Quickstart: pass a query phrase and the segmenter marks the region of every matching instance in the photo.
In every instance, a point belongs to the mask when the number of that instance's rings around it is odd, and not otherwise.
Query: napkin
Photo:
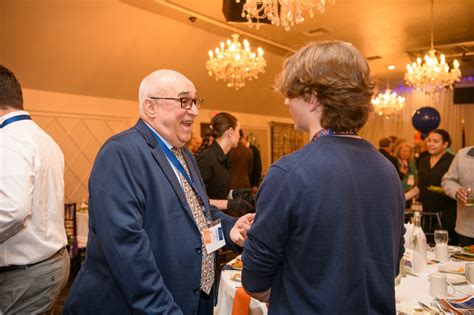
[[[234,300],[232,310],[232,315],[248,315],[249,313],[250,302],[251,298],[245,291],[242,287],[238,287],[236,291],[234,298]]]
[[[406,230],[405,235],[404,233],[405,247],[407,249],[414,249],[413,237],[414,229],[414,225],[411,223],[406,223],[408,224],[404,224],[404,226]]]

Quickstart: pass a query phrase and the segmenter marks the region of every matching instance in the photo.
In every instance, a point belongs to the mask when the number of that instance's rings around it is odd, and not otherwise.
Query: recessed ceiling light
[[[388,68],[388,70],[394,70],[396,68],[395,65],[389,65]]]

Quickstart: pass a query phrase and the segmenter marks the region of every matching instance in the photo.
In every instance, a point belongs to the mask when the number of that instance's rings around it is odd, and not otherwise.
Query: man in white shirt
[[[59,147],[50,136],[39,127],[23,109],[23,102],[21,86],[12,72],[0,64],[0,314],[33,314],[47,312],[52,306],[67,281],[69,273],[69,256],[65,248],[67,241],[64,226],[64,157]]]

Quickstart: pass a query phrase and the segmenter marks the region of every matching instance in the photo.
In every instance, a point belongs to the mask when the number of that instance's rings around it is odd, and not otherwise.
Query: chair
[[[421,226],[426,236],[428,244],[433,245],[435,244],[434,239],[434,231],[438,229],[442,229],[443,227],[442,228],[441,216],[442,214],[438,212],[422,212],[421,215]]]
[[[64,206],[64,224],[66,233],[68,240],[68,246],[71,246],[75,240],[77,235],[76,214],[76,203],[66,203]]]

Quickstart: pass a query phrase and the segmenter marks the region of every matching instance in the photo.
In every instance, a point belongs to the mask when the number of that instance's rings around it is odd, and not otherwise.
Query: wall
[[[78,202],[87,197],[87,187],[90,171],[98,151],[103,143],[112,135],[133,126],[138,118],[137,102],[115,99],[94,97],[28,89],[24,89],[25,108],[39,125],[54,138],[61,148],[65,157],[65,202]],[[232,112],[239,120],[243,129],[255,132],[260,138],[263,167],[264,174],[270,164],[270,132],[269,123],[273,121],[292,123],[291,119],[287,119],[280,117],[253,115],[249,114]],[[203,109],[194,124],[194,132],[199,134],[200,123],[205,122],[209,123],[213,115],[220,111]]]

